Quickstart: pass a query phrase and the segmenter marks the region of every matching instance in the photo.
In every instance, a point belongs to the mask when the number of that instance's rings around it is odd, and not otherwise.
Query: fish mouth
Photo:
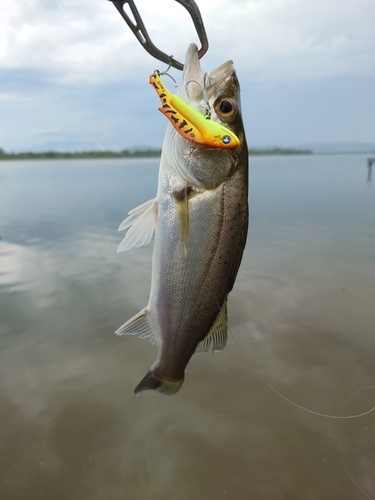
[[[210,73],[206,73],[201,69],[197,44],[190,44],[187,50],[181,84],[178,97],[174,99],[171,96],[171,101],[174,111],[167,110],[165,114],[174,112],[174,123],[182,120],[178,128],[185,126],[189,129],[179,133],[186,139],[207,146],[225,149],[231,149],[239,146],[239,140],[235,133],[217,120],[211,119],[212,109],[212,102],[215,98],[215,94],[224,88],[234,72],[233,63],[229,61],[221,65]]]
[[[204,84],[204,73],[201,68],[198,53],[198,48],[196,44],[193,43],[189,45],[186,53],[183,73],[180,88],[179,95],[188,105],[194,95],[196,97],[202,93],[202,89]]]
[[[229,60],[210,72],[205,72],[201,69],[197,45],[193,43],[189,45],[186,53],[183,73],[179,92],[179,96],[188,104],[199,111],[199,104],[204,97],[204,90],[207,94],[208,100],[220,84],[234,72],[233,61]]]

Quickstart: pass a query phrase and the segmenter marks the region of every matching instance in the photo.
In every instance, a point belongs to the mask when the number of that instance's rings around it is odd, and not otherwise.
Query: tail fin
[[[159,377],[153,372],[152,367],[148,371],[146,375],[137,386],[133,392],[138,395],[141,392],[145,390],[154,390],[161,393],[168,395],[172,395],[178,392],[184,380],[184,378],[177,380],[166,380]]]

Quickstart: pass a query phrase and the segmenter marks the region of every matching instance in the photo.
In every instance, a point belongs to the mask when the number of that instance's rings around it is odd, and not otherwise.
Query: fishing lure
[[[162,81],[158,72],[154,72],[150,76],[149,82],[155,89],[161,101],[162,105],[159,109],[170,121],[178,133],[188,140],[197,143],[217,148],[230,149],[237,147],[240,142],[237,136],[229,129],[211,119],[208,115],[203,115],[191,107],[176,95],[171,93],[165,86]]]

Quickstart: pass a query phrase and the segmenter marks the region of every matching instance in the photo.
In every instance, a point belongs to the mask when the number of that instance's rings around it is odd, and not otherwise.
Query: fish
[[[248,228],[248,152],[241,111],[239,82],[232,61],[228,61],[207,74],[201,69],[197,46],[191,43],[187,50],[178,98],[192,109],[233,133],[239,143],[230,148],[195,142],[194,138],[179,133],[177,125],[169,122],[163,144],[156,197],[131,210],[118,230],[128,230],[117,251],[124,251],[148,244],[155,233],[152,263],[151,289],[148,305],[114,332],[118,335],[136,335],[158,346],[157,359],[134,390],[136,394],[149,389],[168,395],[176,394],[184,383],[185,369],[194,353],[212,350],[216,352],[225,348],[228,334],[227,298],[234,285],[246,243]],[[191,119],[199,129],[199,125],[191,112]]]

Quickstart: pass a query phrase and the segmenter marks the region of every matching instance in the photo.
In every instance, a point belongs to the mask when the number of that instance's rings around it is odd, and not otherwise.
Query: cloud
[[[62,82],[81,82],[109,80],[128,67],[137,66],[133,53],[128,54],[124,58],[124,48],[133,36],[130,31],[124,29],[120,22],[114,24],[112,20],[115,14],[113,7],[107,1],[88,7],[69,0],[58,2],[46,2],[42,0],[36,0],[26,4],[7,7],[3,21],[5,27],[0,44],[0,64],[2,68],[9,69],[31,68],[48,71],[50,78]]]
[[[375,50],[375,37],[372,20],[375,16],[375,4],[370,0],[310,0],[303,2],[296,0],[215,1],[201,0],[200,4],[211,46],[205,60],[208,70],[229,58],[233,59],[247,79],[280,79],[311,78],[346,75],[365,76],[374,75],[373,54]],[[26,4],[9,4],[2,8],[3,27],[0,42],[0,66],[7,69],[34,68],[48,71],[49,77],[60,82],[75,83],[115,81],[138,75],[141,70],[149,71],[156,63],[144,51],[110,2],[93,3],[89,8],[72,0],[53,1],[35,0]],[[189,16],[182,6],[171,0],[138,0],[137,4],[150,34],[156,45],[168,53],[172,52],[175,57],[182,59],[188,43],[197,40]]]
[[[20,95],[16,93],[6,92],[2,92],[4,93],[0,93],[0,101],[17,101],[21,99],[26,99],[26,97],[24,96],[20,96]]]
[[[0,97],[1,115],[0,146],[8,151],[15,150],[56,148],[69,149],[95,148],[100,143],[104,148],[121,149],[139,144],[157,147],[161,145],[166,123],[158,116],[156,97],[148,87],[148,76],[155,68],[164,69],[164,65],[151,57],[141,46],[111,3],[104,0],[87,6],[71,0],[33,0],[25,4],[13,3],[2,4],[0,15],[0,70],[2,85]],[[216,0],[198,0],[211,47],[202,60],[202,68],[208,72],[229,59],[233,59],[241,82],[244,115],[250,144],[295,144],[312,141],[372,141],[372,123],[374,111],[375,66],[372,61],[375,50],[375,31],[373,27],[375,3],[371,0]],[[189,15],[183,7],[173,0],[135,0],[152,40],[163,51],[182,61],[189,42],[199,42]],[[172,69],[172,74],[179,80],[180,72]]]
[[[375,73],[375,67],[372,63],[375,46],[375,37],[371,19],[375,14],[375,5],[367,0],[360,0],[356,2],[349,0],[342,2],[336,0],[322,1],[277,0],[248,2],[240,8],[230,8],[224,17],[222,11],[223,3],[211,13],[214,28],[212,32],[211,43],[222,47],[230,46],[236,59],[236,65],[241,67],[243,73],[256,79],[289,80],[346,75],[363,76]]]

